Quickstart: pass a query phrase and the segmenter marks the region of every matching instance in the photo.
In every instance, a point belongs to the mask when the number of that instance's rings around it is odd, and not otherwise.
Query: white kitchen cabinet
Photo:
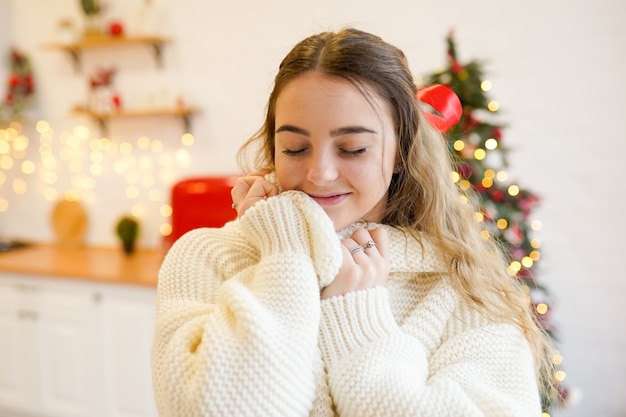
[[[0,416],[85,417],[149,417],[157,415],[152,394],[150,368],[150,349],[154,324],[155,288],[5,273],[0,274]]]
[[[12,406],[26,407],[35,395],[34,391],[33,382],[36,378],[36,371],[30,359],[36,357],[36,353],[33,349],[35,340],[35,325],[31,322],[36,318],[28,311],[23,309],[21,300],[23,293],[16,287],[3,285],[0,281],[0,399],[1,409]]]
[[[101,288],[100,317],[102,366],[107,417],[137,417],[158,416],[153,396],[150,363],[150,355],[153,336],[155,316],[154,308],[156,292],[154,288],[148,288],[129,286],[110,286]]]
[[[64,417],[94,415],[94,361],[91,343],[94,338],[92,333],[93,305],[89,292],[78,285],[44,285],[29,279],[3,279],[0,288],[0,333],[2,340],[0,363],[0,407],[38,414],[45,410],[45,415]]]

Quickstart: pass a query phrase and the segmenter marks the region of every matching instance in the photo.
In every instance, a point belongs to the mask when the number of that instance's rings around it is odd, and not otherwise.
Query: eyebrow
[[[366,133],[371,133],[375,134],[379,133],[374,130],[361,126],[348,126],[332,130],[329,134],[333,137],[339,136],[347,134]],[[310,132],[304,129],[291,125],[283,125],[275,130],[275,133],[285,132],[289,132],[299,134],[305,136],[310,136]]]

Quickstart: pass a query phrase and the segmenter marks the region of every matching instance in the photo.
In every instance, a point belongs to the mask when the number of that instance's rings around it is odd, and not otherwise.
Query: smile
[[[343,193],[341,194],[335,194],[323,196],[309,194],[309,196],[315,200],[320,206],[331,206],[336,205],[340,203],[346,199],[350,194],[348,193]]]

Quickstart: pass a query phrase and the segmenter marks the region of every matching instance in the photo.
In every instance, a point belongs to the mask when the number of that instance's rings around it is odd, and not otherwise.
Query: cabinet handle
[[[37,320],[39,316],[39,312],[35,310],[25,310],[22,309],[18,310],[17,314],[20,319],[24,319]]]
[[[27,284],[19,283],[17,284],[15,284],[15,288],[19,291],[26,292],[34,292],[39,290],[39,287],[35,285],[31,284]]]

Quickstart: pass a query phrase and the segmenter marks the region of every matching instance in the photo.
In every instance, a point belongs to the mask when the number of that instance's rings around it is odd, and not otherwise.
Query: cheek
[[[376,175],[371,175],[368,177],[363,177],[360,185],[362,189],[366,190],[366,193],[370,198],[379,199],[388,191],[389,182],[385,176],[379,171]]]
[[[286,163],[285,161],[280,158],[275,158],[275,170],[276,178],[278,182],[283,190],[289,190],[295,188],[295,184],[297,183],[299,172],[298,170],[293,168],[293,164]]]
[[[383,169],[380,165],[375,168],[371,168],[372,170],[369,175],[361,177],[359,186],[370,203],[381,204],[381,201],[386,201],[386,197],[388,193],[392,174],[388,172],[386,167]]]

